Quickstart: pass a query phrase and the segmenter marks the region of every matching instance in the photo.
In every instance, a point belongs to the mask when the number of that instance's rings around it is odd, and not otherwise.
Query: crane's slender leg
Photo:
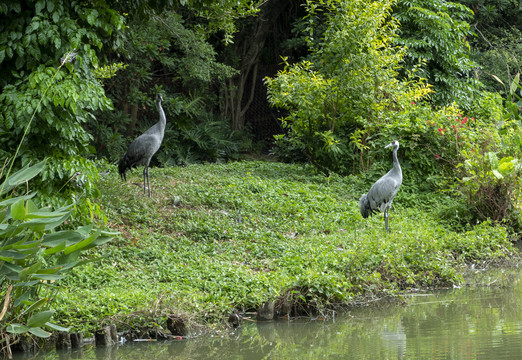
[[[150,197],[150,183],[149,172],[149,168],[147,165],[147,185],[149,188],[149,199]]]
[[[388,213],[388,208],[386,208],[384,212],[385,226],[386,231],[389,232],[388,223],[389,214]]]
[[[148,165],[146,165],[144,169],[144,195],[147,194],[147,186],[148,188],[148,196],[150,199],[151,195],[150,182],[148,169]]]
[[[146,177],[147,169],[147,165],[145,165],[143,172],[144,186],[143,184],[144,192],[144,196],[146,193]]]

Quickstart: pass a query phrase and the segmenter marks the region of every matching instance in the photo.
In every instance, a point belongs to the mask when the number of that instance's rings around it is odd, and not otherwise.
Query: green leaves
[[[43,170],[45,161],[32,166],[27,166],[5,179],[2,184],[3,191],[0,203],[0,288],[8,288],[5,299],[5,308],[9,309],[0,326],[0,335],[5,331],[15,335],[29,333],[35,336],[45,338],[51,335],[43,326],[60,332],[69,330],[50,322],[55,310],[48,309],[50,298],[40,296],[40,290],[45,286],[56,286],[58,281],[66,277],[68,270],[92,260],[86,259],[79,260],[80,252],[109,241],[112,234],[94,228],[92,224],[72,230],[63,230],[55,232],[54,229],[62,225],[69,218],[72,206],[62,207],[54,211],[49,208],[39,208],[33,200],[31,195],[7,197],[7,191],[16,191],[16,186],[24,183],[33,178]]]
[[[16,220],[24,220],[26,215],[25,202],[24,198],[20,198],[19,200],[14,203],[11,207],[11,216]]]
[[[31,166],[27,165],[23,168],[5,180],[0,187],[0,196],[10,191],[15,187],[30,180],[40,173],[43,169],[45,165],[45,160]]]
[[[467,7],[459,3],[440,0],[421,1],[415,0],[400,0],[394,8],[393,15],[400,23],[400,36],[396,39],[396,43],[407,48],[403,62],[401,76],[405,77],[409,71],[418,71],[419,75],[427,79],[428,83],[433,86],[434,91],[431,97],[431,101],[438,106],[447,106],[455,102],[462,108],[470,111],[471,105],[469,99],[475,96],[479,96],[479,83],[471,75],[477,64],[471,60],[470,47],[466,39],[473,37],[469,22],[473,19],[473,12]]]
[[[23,13],[9,10],[5,17],[6,26],[0,37],[1,60],[4,76],[0,80],[2,91],[0,95],[0,131],[11,134],[0,139],[0,158],[8,157],[16,153],[22,133],[25,137],[19,148],[19,159],[24,158],[23,163],[41,161],[46,154],[51,160],[47,164],[47,172],[52,172],[42,181],[34,181],[33,186],[47,203],[52,201],[46,197],[62,198],[62,203],[70,201],[75,194],[80,193],[93,198],[97,193],[94,183],[98,174],[90,162],[77,160],[86,153],[91,137],[86,130],[84,124],[93,119],[94,112],[112,109],[112,104],[105,95],[102,85],[93,75],[92,71],[98,64],[99,52],[103,44],[110,44],[110,36],[123,28],[124,17],[105,5],[93,5],[65,2],[40,0],[32,2],[25,7]],[[70,177],[79,171],[85,178],[81,187],[66,182]],[[77,49],[74,63],[62,64],[60,58]],[[61,177],[53,173],[61,170]],[[59,163],[60,167],[53,167],[54,163]],[[9,186],[0,192],[9,190]],[[15,165],[21,167],[20,162]]]
[[[46,310],[48,311],[44,311],[36,313],[30,316],[27,321],[27,326],[32,327],[41,327],[51,319],[54,313],[54,310]]]
[[[327,174],[329,171],[346,172],[353,169],[353,163],[359,161],[356,149],[359,145],[350,143],[351,132],[362,131],[365,142],[368,134],[384,126],[398,111],[414,101],[422,100],[430,91],[424,81],[416,76],[401,80],[397,71],[405,54],[405,49],[393,46],[399,30],[398,24],[389,17],[394,2],[384,0],[370,3],[359,1],[332,1],[325,3],[307,2],[308,15],[302,21],[310,25],[303,33],[310,51],[306,60],[286,65],[273,79],[266,79],[269,104],[287,110],[288,115],[281,120],[287,134],[278,144],[283,150],[294,154],[293,160],[299,159],[295,154],[299,153]]]

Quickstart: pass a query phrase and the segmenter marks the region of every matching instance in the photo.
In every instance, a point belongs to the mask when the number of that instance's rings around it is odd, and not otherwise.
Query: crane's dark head
[[[392,147],[393,147],[393,150],[397,150],[399,147],[399,142],[397,140],[393,140],[391,143],[386,146],[385,147],[385,148]]]
[[[163,101],[163,97],[161,93],[158,93],[156,97],[156,102],[160,102]]]

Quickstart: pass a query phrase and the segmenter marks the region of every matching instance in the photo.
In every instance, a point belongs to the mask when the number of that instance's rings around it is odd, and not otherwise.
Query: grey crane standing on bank
[[[385,225],[386,231],[389,231],[388,224],[389,210],[393,200],[397,193],[402,182],[402,173],[397,154],[399,147],[399,141],[394,140],[384,148],[393,147],[393,168],[378,180],[375,183],[370,189],[367,194],[363,194],[359,201],[360,211],[363,218],[367,218],[372,214],[380,211],[384,213]]]
[[[118,169],[122,180],[126,181],[126,172],[132,168],[140,165],[144,165],[144,169],[143,173],[144,179],[144,193],[146,193],[146,182],[148,187],[148,196],[151,197],[151,192],[148,168],[152,157],[159,149],[164,136],[166,121],[165,113],[161,105],[163,98],[161,94],[157,94],[156,98],[156,102],[159,113],[159,121],[131,143],[127,151],[119,161]]]

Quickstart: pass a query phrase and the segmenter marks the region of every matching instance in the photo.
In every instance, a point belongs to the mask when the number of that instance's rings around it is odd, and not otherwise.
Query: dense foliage
[[[392,45],[396,37],[397,23],[389,21],[392,2],[375,2],[369,5],[362,1],[332,1],[324,10],[310,3],[308,8],[310,25],[306,29],[309,39],[315,38],[314,27],[315,17],[322,11],[328,11],[328,27],[321,35],[320,40],[309,41],[310,58],[294,64],[288,64],[275,78],[267,79],[270,104],[286,109],[289,115],[282,120],[287,132],[287,137],[279,137],[280,143],[302,152],[319,168],[344,173],[349,172],[357,161],[355,148],[364,149],[368,134],[367,129],[375,129],[387,121],[391,113],[423,98],[429,91],[428,87],[413,74],[407,81],[400,81],[396,70],[404,55],[404,51]],[[365,170],[363,162],[360,170]]]
[[[71,199],[77,191],[91,197],[97,194],[94,183],[97,179],[97,172],[93,164],[86,159],[92,137],[85,129],[85,124],[92,121],[94,112],[112,109],[111,101],[106,97],[102,85],[93,72],[99,65],[98,55],[101,48],[108,45],[124,27],[123,16],[105,6],[90,6],[85,3],[44,0],[38,1],[7,1],[0,4],[0,62],[3,73],[0,83],[0,158],[18,162],[16,168],[36,160],[48,159],[41,178],[33,184],[41,192],[40,201],[57,204],[57,198]],[[112,45],[118,46],[118,37]],[[84,186],[75,186],[79,180]]]
[[[214,161],[224,159],[237,152],[237,146],[231,141],[232,133],[227,127],[227,123],[214,114],[215,106],[205,100],[216,96],[211,92],[211,86],[222,81],[235,73],[233,69],[216,61],[216,52],[204,39],[201,35],[185,26],[181,16],[172,13],[161,16],[155,14],[147,19],[139,19],[131,23],[123,42],[123,47],[110,54],[114,60],[125,64],[125,68],[112,77],[104,81],[107,95],[113,100],[119,112],[98,114],[97,121],[90,124],[90,131],[94,136],[98,157],[105,156],[111,161],[116,161],[122,156],[131,140],[147,129],[159,119],[153,100],[157,92],[162,92],[165,100],[163,106],[167,114],[167,129],[163,149],[157,158],[160,165],[173,165],[201,161]]]
[[[470,59],[470,47],[467,39],[471,38],[473,33],[469,22],[472,20],[472,10],[460,4],[444,0],[417,1],[413,0],[399,0],[394,8],[393,16],[400,22],[399,36],[396,43],[406,48],[406,53],[402,64],[404,75],[416,68],[420,69],[420,76],[427,79],[428,83],[433,86],[434,91],[431,95],[431,100],[434,104],[444,106],[454,102],[464,109],[469,110],[474,100],[479,96],[479,83],[475,76],[477,64]]]

